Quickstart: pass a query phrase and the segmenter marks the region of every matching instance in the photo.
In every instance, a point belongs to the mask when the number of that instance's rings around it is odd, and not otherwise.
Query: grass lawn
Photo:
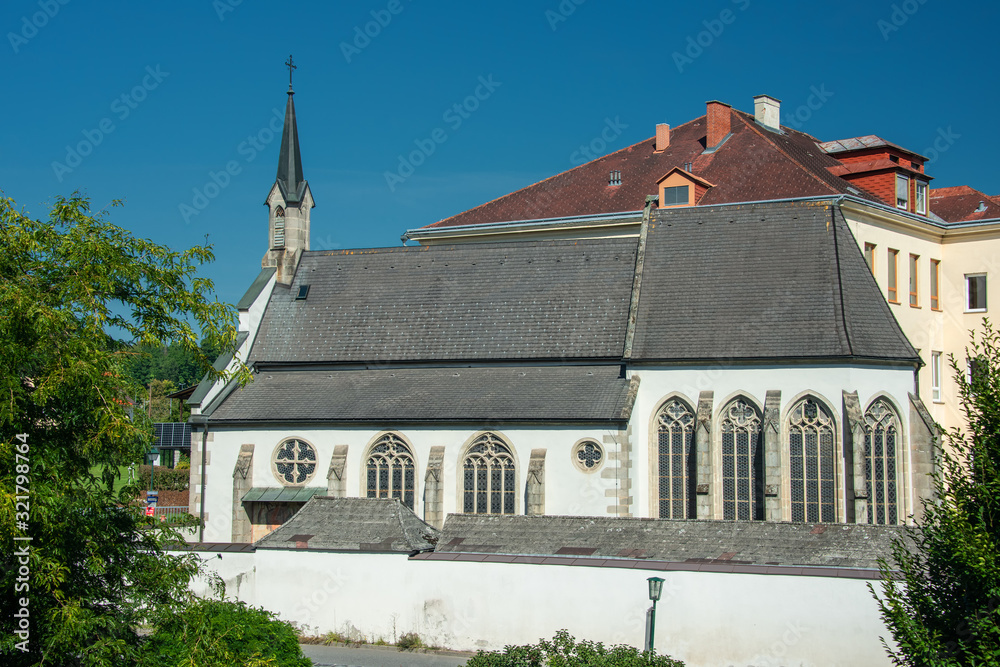
[[[124,487],[128,481],[128,466],[118,466],[118,476],[115,481],[114,486],[114,493],[117,495],[123,486]],[[90,469],[91,473],[99,477],[104,466],[95,466]]]

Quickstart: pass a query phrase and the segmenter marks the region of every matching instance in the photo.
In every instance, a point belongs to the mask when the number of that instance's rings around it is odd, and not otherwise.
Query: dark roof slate
[[[579,366],[472,368],[412,368],[317,371],[264,371],[256,375],[254,382],[234,392],[209,418],[214,422],[239,421],[289,421],[302,422],[371,421],[396,423],[418,421],[491,421],[495,420],[587,422],[627,420],[635,397],[629,393],[629,380],[619,378],[620,366]]]
[[[432,550],[439,534],[438,530],[422,521],[410,510],[394,499],[342,498],[315,495],[301,510],[280,527],[255,543],[256,549],[290,549],[380,553],[409,553]]]
[[[855,357],[916,362],[918,356],[899,328],[839,211],[828,202],[791,202],[657,210],[648,233],[632,358],[636,360],[712,360]]]
[[[630,298],[636,246],[635,238],[583,241],[550,241],[391,248],[304,253],[290,288],[275,286],[250,356],[250,362],[360,362],[523,359],[617,358],[621,357]],[[307,299],[295,300],[300,285],[310,285]]]
[[[643,559],[648,561],[858,568],[878,568],[877,558],[890,556],[893,537],[905,537],[904,527],[857,524],[821,524],[690,520],[682,521],[636,518],[449,514],[434,553],[448,553],[559,556],[601,559]]]

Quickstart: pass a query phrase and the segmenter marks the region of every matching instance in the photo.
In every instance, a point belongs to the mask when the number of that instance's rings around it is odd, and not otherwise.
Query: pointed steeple
[[[310,222],[310,211],[315,205],[309,186],[303,175],[298,138],[291,77],[295,67],[290,56],[286,64],[289,68],[289,89],[276,180],[271,187],[265,203],[268,208],[268,249],[262,260],[262,267],[277,267],[277,282],[290,285],[302,253],[309,250]]]
[[[294,93],[292,85],[292,70],[296,68],[290,56],[286,64],[289,68],[289,86],[279,158],[276,180],[287,203],[296,203],[301,201],[305,183],[301,162],[293,97]]]

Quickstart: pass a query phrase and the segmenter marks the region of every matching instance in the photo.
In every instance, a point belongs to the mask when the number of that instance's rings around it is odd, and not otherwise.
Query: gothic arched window
[[[723,519],[763,520],[763,457],[761,416],[757,409],[745,398],[740,397],[730,402],[723,411],[721,421],[722,445]]]
[[[285,244],[285,215],[283,207],[279,206],[275,209],[274,230],[272,247],[277,248],[283,248]]]
[[[280,443],[275,451],[272,462],[273,471],[276,477],[286,485],[302,485],[309,481],[316,470],[316,452],[310,444],[304,441],[296,439],[287,439]]]
[[[414,507],[415,487],[415,469],[412,453],[404,441],[394,434],[385,434],[371,448],[367,461],[367,498],[397,498],[412,511]]]
[[[658,442],[657,452],[658,460],[657,472],[659,499],[659,518],[682,519],[696,517],[695,503],[696,499],[695,488],[697,482],[694,437],[695,416],[693,410],[680,399],[671,399],[660,411],[657,418]]]
[[[464,512],[479,514],[513,514],[515,510],[515,499],[516,485],[514,459],[510,449],[499,437],[491,433],[485,433],[477,438],[467,452],[464,462]]]
[[[898,524],[898,511],[896,477],[897,458],[896,453],[900,430],[898,417],[890,404],[885,399],[878,399],[872,403],[865,414],[865,479],[868,501],[867,522],[877,524]]]
[[[793,407],[788,417],[788,443],[790,460],[791,520],[798,522],[836,522],[835,449],[834,421],[828,411],[817,401],[810,397],[802,400]]]

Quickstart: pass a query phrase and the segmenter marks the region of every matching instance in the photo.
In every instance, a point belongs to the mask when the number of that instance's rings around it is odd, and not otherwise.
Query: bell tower
[[[268,249],[262,260],[262,267],[277,267],[277,283],[290,284],[303,251],[309,251],[310,225],[310,211],[315,205],[308,183],[304,178],[301,162],[293,97],[292,74],[296,67],[291,56],[285,64],[289,69],[289,86],[276,180],[264,202],[268,209]]]

